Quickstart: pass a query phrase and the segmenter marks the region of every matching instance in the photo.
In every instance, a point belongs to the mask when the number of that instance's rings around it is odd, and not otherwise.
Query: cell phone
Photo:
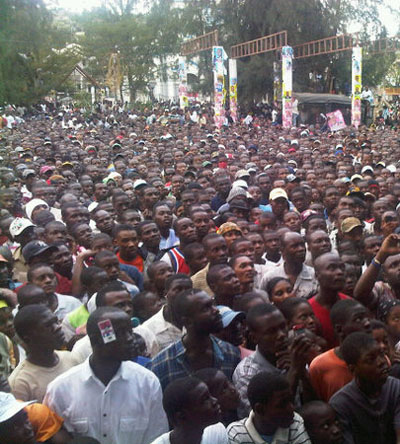
[[[306,329],[305,329],[304,325],[300,324],[298,325],[294,325],[292,328],[293,331],[295,336],[298,336],[305,333]]]

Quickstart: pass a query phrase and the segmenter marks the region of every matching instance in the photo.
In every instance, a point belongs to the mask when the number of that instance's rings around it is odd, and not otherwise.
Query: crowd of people
[[[284,128],[263,114],[235,123],[231,118],[218,130],[207,107],[184,112],[160,107],[142,111],[103,106],[85,114],[75,109],[54,108],[21,118],[17,125],[4,125],[0,133],[0,444],[74,443],[129,444],[400,444],[400,138],[396,129],[349,128],[335,133],[320,130],[319,126]]]

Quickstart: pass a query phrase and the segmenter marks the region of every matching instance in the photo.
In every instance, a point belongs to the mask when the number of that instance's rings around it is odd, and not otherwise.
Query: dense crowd
[[[225,126],[216,130],[209,107],[131,110],[123,106],[97,106],[93,112],[65,107],[42,108],[14,119],[4,115],[0,124],[0,428],[0,444],[74,443],[129,444],[263,444],[400,444],[400,233],[400,138],[396,128],[349,128],[332,134],[316,125],[284,129],[267,113],[249,114],[236,124],[228,114]]]

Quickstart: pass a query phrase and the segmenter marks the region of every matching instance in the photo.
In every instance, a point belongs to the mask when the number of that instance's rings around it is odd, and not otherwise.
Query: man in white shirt
[[[135,357],[135,345],[129,316],[120,309],[112,307],[102,307],[95,310],[88,319],[87,332],[91,342],[93,353],[86,361],[60,376],[49,385],[44,401],[47,405],[64,419],[64,425],[68,432],[77,437],[86,436],[97,439],[103,444],[147,444],[168,430],[167,418],[162,407],[162,393],[160,383],[154,374],[129,360]]]

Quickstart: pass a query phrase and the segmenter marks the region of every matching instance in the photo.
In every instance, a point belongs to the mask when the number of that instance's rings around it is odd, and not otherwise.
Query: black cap
[[[32,241],[31,241],[27,244],[25,246],[22,250],[22,254],[26,262],[29,263],[33,258],[46,252],[51,253],[58,250],[56,246],[50,246],[44,242],[39,240],[34,240]]]

